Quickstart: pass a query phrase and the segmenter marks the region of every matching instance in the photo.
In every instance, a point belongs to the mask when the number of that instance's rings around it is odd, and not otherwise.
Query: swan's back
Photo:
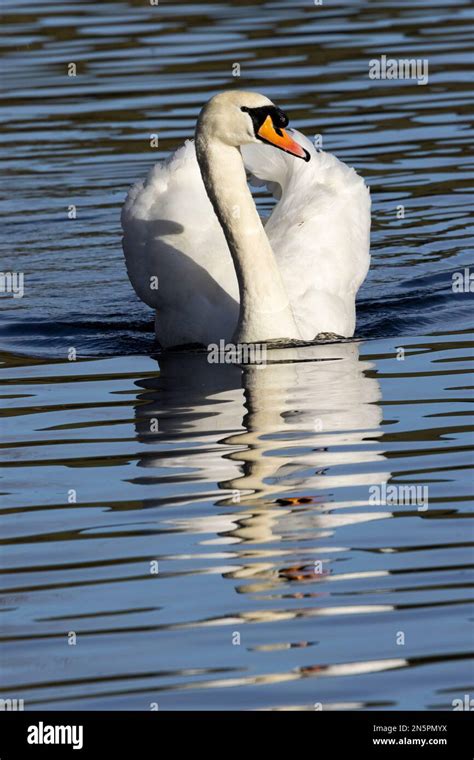
[[[304,340],[312,340],[318,333],[329,332],[344,336],[352,336],[355,326],[355,296],[367,273],[370,262],[370,194],[363,180],[355,171],[330,154],[316,150],[313,144],[301,133],[293,131],[292,136],[312,155],[309,162],[299,161],[281,151],[257,145],[244,146],[242,152],[246,166],[252,175],[265,183],[278,201],[265,227],[280,268],[300,331]],[[272,152],[271,160],[267,160],[267,154]]]

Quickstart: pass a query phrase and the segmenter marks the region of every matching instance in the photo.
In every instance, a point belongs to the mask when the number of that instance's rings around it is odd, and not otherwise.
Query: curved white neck
[[[292,312],[277,263],[247,184],[245,171],[240,151],[198,131],[196,138],[196,149],[197,157],[206,190],[225,235],[233,260],[238,280],[240,296],[240,309],[239,320],[234,338],[235,342],[257,342],[275,339],[299,339],[300,335]]]

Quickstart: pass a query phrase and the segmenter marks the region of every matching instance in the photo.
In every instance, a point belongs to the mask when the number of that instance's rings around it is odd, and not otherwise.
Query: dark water
[[[469,212],[472,204],[470,18],[468,2],[274,2],[195,4],[160,1],[158,8],[143,2],[3,2],[1,61],[4,97],[0,110],[3,157],[1,271],[24,272],[24,298],[0,293],[1,477],[1,697],[24,698],[26,708],[159,709],[315,709],[446,709],[473,689],[471,584],[472,404],[471,294],[453,290],[453,276],[472,264]],[[322,134],[323,147],[357,168],[371,187],[373,202],[372,269],[359,297],[357,340],[344,344],[273,350],[265,368],[209,365],[203,353],[184,352],[153,358],[152,314],[135,296],[126,277],[120,246],[119,210],[129,185],[192,133],[198,109],[214,92],[234,86],[262,91],[289,112],[293,125],[310,135]],[[368,79],[369,60],[381,56],[428,59],[429,83]],[[160,134],[159,150],[148,147],[151,133]],[[257,202],[265,214],[271,201],[261,194]],[[241,78],[232,77],[232,64],[241,63]],[[66,76],[69,63],[77,64],[77,77]],[[403,503],[404,486],[412,486],[409,503]],[[79,360],[66,360],[72,346]]]

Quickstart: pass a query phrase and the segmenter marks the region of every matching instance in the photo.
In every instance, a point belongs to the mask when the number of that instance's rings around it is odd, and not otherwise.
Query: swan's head
[[[209,100],[200,112],[197,124],[196,135],[203,134],[218,140],[227,145],[238,147],[246,144],[263,142],[274,146],[306,161],[310,161],[310,154],[300,145],[291,136],[284,128],[288,125],[288,118],[284,112],[276,106],[266,97],[257,93],[241,91],[230,91],[218,94]]]

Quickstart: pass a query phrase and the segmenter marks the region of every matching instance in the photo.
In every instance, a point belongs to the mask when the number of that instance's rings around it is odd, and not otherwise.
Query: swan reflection
[[[369,485],[386,483],[390,476],[380,444],[382,414],[379,383],[371,373],[371,363],[360,359],[357,344],[348,342],[273,349],[267,350],[267,365],[248,365],[210,364],[206,352],[169,352],[159,358],[160,377],[141,381],[144,392],[136,409],[136,428],[139,439],[150,444],[155,451],[140,461],[142,467],[180,472],[179,479],[186,482],[186,468],[201,488],[204,498],[212,497],[221,511],[211,516],[172,520],[176,527],[198,533],[214,534],[204,544],[262,544],[281,541],[282,536],[298,538],[304,534],[319,538],[331,535],[342,526],[390,517],[392,512],[375,511],[368,501]],[[276,569],[273,561],[247,564],[232,570],[233,578],[257,577],[262,580]],[[312,571],[306,567],[292,567],[279,571],[279,578],[300,578]]]

